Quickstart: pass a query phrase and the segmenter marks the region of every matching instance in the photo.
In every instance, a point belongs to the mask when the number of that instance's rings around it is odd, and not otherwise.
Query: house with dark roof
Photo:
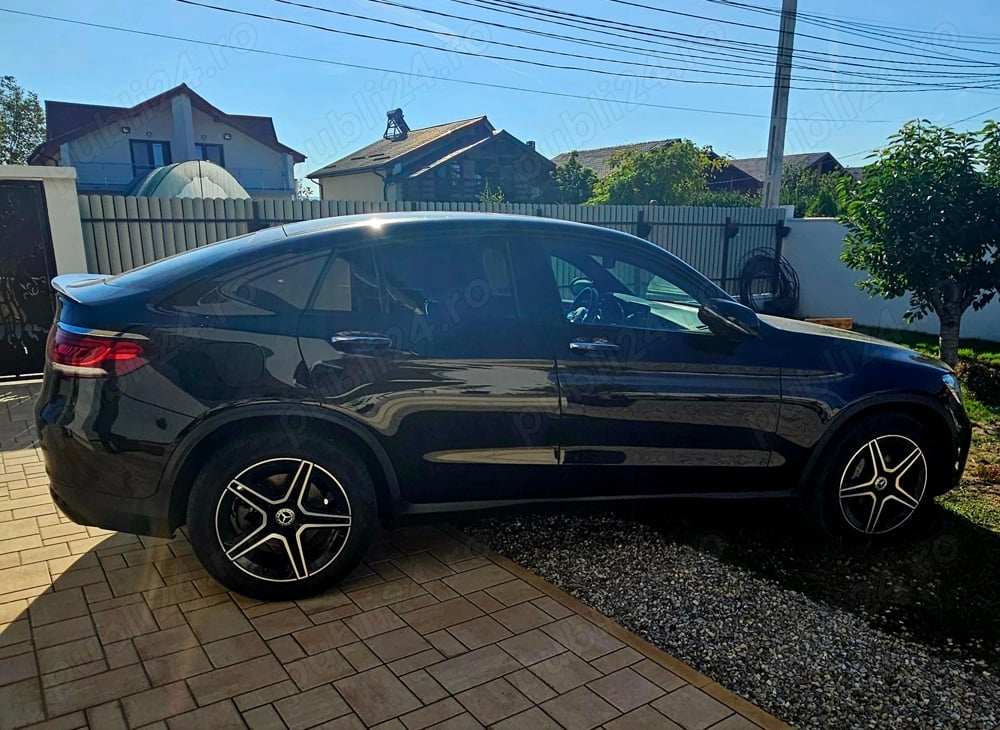
[[[442,202],[477,202],[487,186],[492,191],[502,190],[506,202],[548,202],[554,198],[555,185],[550,173],[556,165],[536,151],[533,142],[523,142],[506,131],[496,129],[485,116],[445,123],[418,129],[410,129],[400,108],[387,113],[387,125],[383,138],[306,175],[320,186],[322,200]]]
[[[582,150],[576,150],[579,161],[583,167],[594,169],[599,178],[604,177],[611,172],[609,161],[612,156],[620,152],[634,152],[642,154],[661,147],[668,147],[681,140],[676,138],[662,140],[641,142],[605,147]],[[564,152],[551,159],[557,165],[562,165],[569,159],[572,152]]]
[[[708,188],[714,190],[729,190],[750,193],[760,191],[763,187],[767,170],[767,157],[731,159],[726,167],[712,172],[709,177]],[[784,155],[783,164],[785,168],[799,168],[815,171],[817,175],[843,169],[842,165],[828,151],[811,153]]]
[[[109,106],[45,100],[47,139],[32,152],[28,161],[30,165],[50,165],[76,168],[78,190],[87,193],[124,193],[136,179],[144,177],[152,170],[166,165],[193,160],[208,160],[226,168],[253,197],[286,197],[295,194],[293,165],[305,161],[303,154],[279,142],[271,117],[229,114],[215,107],[184,83],[131,107]]]

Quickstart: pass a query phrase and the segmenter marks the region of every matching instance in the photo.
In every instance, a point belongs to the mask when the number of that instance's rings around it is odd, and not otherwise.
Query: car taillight
[[[55,324],[50,331],[47,343],[47,358],[53,370],[65,375],[87,378],[118,376],[131,372],[148,363],[145,341],[128,338],[70,332]]]

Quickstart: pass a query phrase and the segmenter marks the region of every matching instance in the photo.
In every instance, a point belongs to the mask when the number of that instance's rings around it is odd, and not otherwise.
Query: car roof
[[[285,235],[291,237],[354,228],[367,228],[380,229],[386,226],[417,224],[462,225],[487,225],[493,228],[538,227],[549,227],[595,234],[595,225],[545,217],[485,212],[419,211],[356,214],[297,222],[282,226]],[[614,233],[623,233],[612,229],[598,229]]]

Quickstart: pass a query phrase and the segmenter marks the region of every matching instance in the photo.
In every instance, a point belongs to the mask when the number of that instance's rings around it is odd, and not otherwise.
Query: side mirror
[[[754,311],[734,301],[723,299],[710,299],[701,306],[698,312],[699,319],[704,324],[715,334],[723,336],[757,337],[760,331],[760,320]]]

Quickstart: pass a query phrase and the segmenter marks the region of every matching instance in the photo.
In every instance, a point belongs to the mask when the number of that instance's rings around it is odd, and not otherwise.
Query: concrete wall
[[[38,180],[43,183],[50,229],[53,242],[57,274],[87,272],[76,185],[76,171],[72,168],[29,166],[10,166],[0,165],[0,180]]]
[[[373,172],[365,172],[353,174],[322,178],[318,181],[320,186],[321,200],[385,201],[387,192],[390,201],[396,200],[394,190],[384,190],[384,184],[382,178]]]
[[[886,300],[878,296],[872,297],[858,288],[855,283],[865,278],[864,273],[847,268],[839,259],[847,228],[830,219],[794,219],[786,222],[792,230],[785,241],[784,254],[800,278],[800,292],[799,315],[806,317],[852,317],[856,323],[885,328],[908,329],[935,334],[939,332],[939,320],[933,313],[910,325],[902,317],[908,308],[908,297]],[[981,311],[968,311],[962,320],[962,336],[1000,341],[1000,302],[995,301]]]

